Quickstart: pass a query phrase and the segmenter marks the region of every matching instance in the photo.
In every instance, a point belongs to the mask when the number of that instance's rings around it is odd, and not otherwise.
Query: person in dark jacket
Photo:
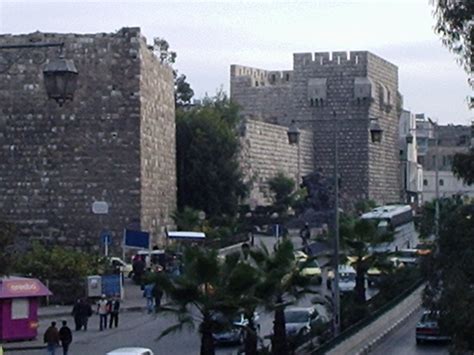
[[[74,305],[72,310],[71,314],[74,318],[75,328],[76,331],[78,331],[82,328],[83,324],[82,325],[81,308],[83,307],[81,298],[80,300],[79,298]]]
[[[56,349],[60,342],[58,329],[56,327],[56,322],[52,321],[50,327],[48,327],[44,334],[43,339],[47,346],[47,350],[48,354],[52,355],[56,355],[55,354]]]
[[[93,313],[92,307],[87,300],[88,299],[84,299],[81,301],[81,305],[79,313],[80,313],[81,324],[84,328],[84,331],[87,331],[88,321],[90,316],[91,317]]]
[[[153,287],[152,294],[153,292],[153,297],[155,301],[155,312],[157,313],[160,309],[161,305],[161,301],[163,294],[163,292],[160,286],[159,286],[158,282],[156,282]]]
[[[112,326],[118,327],[119,316],[120,304],[120,297],[119,295],[115,295],[115,296],[110,302],[110,313],[109,328],[112,328]]]
[[[61,342],[61,345],[63,349],[63,355],[68,355],[68,350],[73,338],[72,335],[71,329],[67,326],[67,321],[63,320],[62,322],[62,326],[59,331],[59,338]]]

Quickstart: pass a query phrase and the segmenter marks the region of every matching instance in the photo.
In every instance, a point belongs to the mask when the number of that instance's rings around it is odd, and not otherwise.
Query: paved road
[[[415,332],[416,324],[421,316],[421,310],[420,312],[416,312],[396,331],[372,351],[372,354],[377,355],[401,355],[424,354],[448,354],[448,345],[444,344],[438,344],[434,343],[430,344],[416,345],[415,336]]]

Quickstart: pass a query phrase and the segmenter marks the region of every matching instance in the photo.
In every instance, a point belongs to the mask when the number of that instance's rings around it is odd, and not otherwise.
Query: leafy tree
[[[30,251],[18,257],[14,271],[49,282],[50,288],[56,300],[68,303],[73,301],[84,292],[83,280],[86,275],[97,274],[101,266],[100,257],[73,250],[70,250],[57,246],[50,249],[35,243]]]
[[[164,39],[159,37],[155,37],[153,41],[153,50],[157,57],[160,59],[161,63],[172,64],[174,64],[176,60],[177,55],[175,51],[170,51],[170,47],[168,42]]]
[[[177,138],[178,207],[180,211],[186,206],[205,211],[208,218],[217,218],[226,215],[234,216],[237,210],[239,199],[245,195],[247,189],[243,183],[238,160],[239,143],[235,129],[239,119],[237,107],[229,101],[225,94],[220,93],[215,97],[206,99],[201,107],[188,110],[177,110],[177,118],[176,122]]]
[[[6,222],[0,221],[0,276],[9,275],[12,269],[13,263],[13,243],[14,229],[15,231],[14,225]]]
[[[436,21],[435,30],[441,38],[443,43],[447,47],[458,56],[460,62],[469,74],[472,69],[471,67],[472,63],[474,36],[474,27],[472,23],[474,11],[474,2],[471,0],[459,0],[455,1],[449,0],[433,0],[434,8],[434,13]]]
[[[359,304],[364,304],[366,300],[365,293],[366,295],[365,282],[366,276],[369,269],[375,266],[385,267],[388,253],[384,252],[373,252],[374,248],[378,245],[393,241],[393,234],[387,233],[379,233],[376,228],[373,222],[365,219],[354,219],[347,216],[341,220],[340,235],[347,254],[353,258],[351,264],[354,268],[356,272],[356,284],[355,289],[356,299]]]
[[[272,340],[272,353],[276,355],[287,355],[289,352],[286,334],[284,311],[287,305],[293,302],[304,294],[314,292],[309,289],[310,278],[302,276],[300,271],[305,265],[299,265],[295,259],[293,245],[290,240],[284,239],[276,248],[275,252],[272,255],[264,246],[260,249],[250,251],[251,256],[261,274],[261,282],[257,285],[256,294],[259,299],[263,301],[266,308],[274,312],[274,320]]]
[[[425,289],[423,300],[424,306],[428,309],[440,312],[440,328],[452,336],[453,341],[454,353],[463,353],[474,350],[474,320],[474,294],[473,290],[474,276],[474,204],[468,205],[459,205],[448,212],[444,222],[440,226],[440,237],[437,243],[437,250],[432,255],[430,269],[427,273],[428,277],[428,283]]]
[[[292,205],[294,198],[293,191],[294,193],[295,184],[294,180],[286,176],[281,172],[280,172],[268,181],[269,186],[274,195],[274,206],[277,212],[281,213],[285,213],[287,211],[288,207]]]
[[[454,155],[452,169],[455,176],[463,180],[466,184],[471,185],[474,183],[474,149],[471,149],[470,152],[464,153],[458,153]]]
[[[435,225],[434,221],[435,217],[435,212],[436,200],[424,203],[422,210],[421,217],[418,223],[418,227],[420,234],[420,238],[427,238],[435,234]],[[449,215],[462,204],[462,200],[459,198],[443,198],[439,200],[439,225],[441,226]]]
[[[175,73],[175,101],[177,107],[184,106],[190,104],[191,100],[194,95],[194,92],[190,84],[186,80],[186,75],[182,74],[178,76],[177,70]]]

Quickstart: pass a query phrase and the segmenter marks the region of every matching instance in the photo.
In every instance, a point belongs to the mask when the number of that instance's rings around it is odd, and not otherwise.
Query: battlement
[[[340,51],[333,52],[325,52],[305,53],[294,53],[293,57],[294,61],[294,68],[298,67],[310,65],[318,65],[322,66],[326,65],[330,66],[339,65],[364,65],[367,63],[367,59],[369,52],[365,51],[354,51],[350,52]]]
[[[262,69],[239,65],[231,65],[231,79],[242,77],[249,81],[251,86],[259,87],[268,86],[282,85],[286,85],[290,84],[293,75],[293,71],[289,70],[283,71],[271,71]]]

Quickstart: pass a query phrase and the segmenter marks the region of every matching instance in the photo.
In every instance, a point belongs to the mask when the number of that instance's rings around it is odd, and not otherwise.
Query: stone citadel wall
[[[399,110],[398,79],[397,67],[371,53],[362,50],[348,53],[344,52],[296,53],[293,57],[293,70],[284,75],[276,76],[278,80],[272,85],[270,72],[236,65],[231,66],[231,98],[241,106],[245,114],[260,117],[264,121],[288,126],[292,120],[297,120],[299,127],[312,129],[314,141],[314,157],[317,167],[325,176],[333,176],[334,166],[334,131],[338,130],[339,152],[339,170],[341,178],[341,194],[346,205],[361,199],[373,199],[380,203],[399,201],[401,192],[401,186],[397,143]],[[369,131],[371,118],[376,118],[384,131],[382,143],[372,143]],[[256,79],[260,76],[266,77],[270,84],[256,86]]]
[[[114,245],[118,247],[121,242],[123,228],[130,226],[150,231],[155,239],[159,237],[163,228],[172,222],[169,215],[175,207],[176,194],[174,144],[175,139],[173,85],[171,69],[153,58],[138,28],[125,28],[113,34],[69,34],[35,33],[24,35],[0,35],[0,44],[22,44],[32,42],[65,42],[65,58],[73,59],[79,73],[77,89],[74,100],[59,107],[55,102],[47,100],[43,85],[42,70],[45,62],[57,55],[57,49],[35,50],[8,50],[8,55],[21,55],[21,59],[8,68],[0,64],[0,209],[1,218],[17,223],[19,236],[92,249],[98,249],[100,230],[105,229],[112,231]],[[106,201],[109,205],[109,214],[99,216],[92,213],[91,206],[94,201]]]
[[[241,131],[241,151],[240,159],[242,171],[246,182],[250,183],[250,194],[249,198],[255,201],[260,205],[268,205],[272,203],[272,195],[269,189],[268,180],[275,176],[280,172],[296,181],[298,176],[298,162],[297,145],[290,145],[288,141],[287,127],[268,123],[253,119],[246,119],[243,123]],[[313,156],[313,136],[311,131],[300,130],[300,177],[315,170],[315,166]]]

